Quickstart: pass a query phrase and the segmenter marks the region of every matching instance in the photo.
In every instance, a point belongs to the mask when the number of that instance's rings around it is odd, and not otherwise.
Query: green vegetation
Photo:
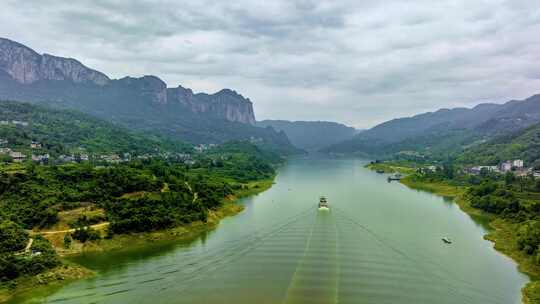
[[[24,153],[29,158],[30,154],[48,154],[54,159],[62,154],[75,155],[76,162],[61,164],[54,161],[38,165],[31,162],[11,163],[11,157],[4,152],[0,158],[0,291],[0,299],[36,284],[37,277],[39,284],[66,277],[78,277],[89,272],[72,270],[59,257],[58,252],[65,253],[82,252],[81,247],[112,248],[119,243],[122,247],[134,243],[131,234],[154,236],[161,235],[192,237],[209,227],[215,227],[221,217],[238,212],[242,209],[230,201],[237,197],[257,193],[270,186],[275,173],[274,167],[283,159],[276,153],[298,152],[280,132],[229,122],[225,125],[239,130],[250,128],[245,134],[261,136],[249,136],[247,141],[230,142],[195,153],[191,145],[157,136],[142,135],[85,114],[63,110],[56,110],[35,105],[5,101],[0,104],[0,147]],[[121,162],[108,162],[82,161],[82,155],[125,154],[143,157]],[[284,147],[275,147],[278,142],[284,142]]]
[[[465,164],[488,165],[496,165],[503,161],[510,159],[522,159],[525,163],[535,167],[540,167],[540,124],[536,124],[528,128],[520,130],[511,134],[497,137],[487,142],[472,147],[468,149],[462,154],[457,157],[457,161]]]
[[[91,116],[73,111],[52,109],[40,106],[16,102],[1,101],[0,106],[0,121],[9,122],[5,124],[0,124],[0,139],[8,140],[7,146],[14,150],[28,153],[32,150],[41,154],[48,153],[52,156],[63,154],[98,153],[130,153],[135,155],[146,154],[154,154],[162,152],[180,152],[190,150],[190,146],[181,142],[168,140],[155,136],[149,136],[131,132],[123,128]],[[30,145],[33,141],[40,143],[42,147],[35,149],[31,149]],[[28,123],[27,126],[13,124],[13,120]]]
[[[365,166],[372,170],[381,172],[386,173],[393,173],[398,172],[404,174],[410,174],[415,172],[414,164],[408,162],[398,161],[386,162],[374,161]]]

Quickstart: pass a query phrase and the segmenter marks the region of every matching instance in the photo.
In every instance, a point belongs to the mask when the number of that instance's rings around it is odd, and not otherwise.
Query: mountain
[[[283,153],[293,153],[297,151],[291,144],[284,133],[277,132],[271,128],[260,128],[255,126],[255,119],[252,102],[233,90],[225,89],[213,94],[195,93],[190,89],[179,86],[169,89],[165,82],[155,76],[129,77],[118,79],[111,79],[102,73],[91,69],[74,59],[39,54],[22,44],[6,39],[0,38],[0,99],[24,101],[77,110],[84,112],[131,129],[162,135],[194,143],[221,143],[232,140],[249,140]]]
[[[25,103],[9,101],[0,101],[0,139],[4,148],[9,148],[29,155],[33,153],[42,154],[48,153],[52,156],[57,156],[63,154],[74,154],[83,152],[97,154],[114,153],[118,154],[129,153],[133,155],[150,154],[165,152],[184,152],[192,150],[192,146],[183,142],[170,140],[161,137],[146,135],[131,131],[103,120],[95,118],[86,114],[70,110],[63,110]],[[32,141],[39,143],[40,148],[31,148]]]
[[[357,135],[353,138],[329,147],[324,151],[336,153],[361,153],[370,155],[391,154],[407,151],[411,151],[429,154],[449,153],[467,146],[498,136],[511,133],[527,127],[540,121],[540,95],[535,95],[524,100],[514,100],[501,104],[480,104],[472,108],[465,108],[443,109],[433,112],[424,113],[410,117],[395,119],[385,122]]]
[[[257,122],[257,126],[266,127],[271,127],[279,131],[283,131],[288,137],[293,145],[305,150],[317,150],[348,139],[352,138],[358,131],[354,128],[341,124],[333,122],[319,121],[297,121],[275,120],[265,120]]]
[[[520,159],[524,160],[526,166],[531,166],[540,167],[540,123],[536,124],[520,130],[512,132],[506,135],[498,136],[484,143],[466,149],[463,153],[458,156],[458,162],[470,165],[497,165],[504,161],[512,159]]]

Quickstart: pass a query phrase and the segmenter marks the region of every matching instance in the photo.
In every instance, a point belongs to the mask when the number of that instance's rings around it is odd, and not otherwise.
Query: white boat
[[[321,210],[329,210],[329,205],[328,207],[327,199],[323,196],[321,196],[319,202],[318,209]]]

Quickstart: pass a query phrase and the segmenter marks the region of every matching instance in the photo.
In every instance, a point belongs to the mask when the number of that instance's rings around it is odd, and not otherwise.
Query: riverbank
[[[399,181],[403,184],[412,189],[424,191],[453,199],[463,212],[487,225],[489,231],[483,238],[490,241],[494,244],[494,248],[498,251],[514,260],[518,265],[518,269],[529,276],[530,282],[525,285],[522,290],[522,301],[527,304],[540,303],[540,267],[535,260],[534,256],[527,255],[517,247],[517,241],[518,225],[506,220],[472,207],[464,195],[467,189],[467,187],[451,185],[447,183],[439,181],[435,182],[430,182],[418,179],[413,175],[409,175]],[[397,172],[407,174],[415,171],[414,168],[405,168],[399,165],[395,166],[391,164],[379,163],[365,166],[372,170],[383,170],[388,173]]]
[[[1,286],[0,289],[0,303],[6,302],[16,295],[41,288],[45,287],[50,288],[60,287],[63,285],[73,281],[94,276],[94,272],[86,268],[76,264],[64,261],[64,264],[62,265],[39,274],[35,276],[27,277],[21,277]]]
[[[256,195],[267,190],[273,185],[275,176],[272,178],[251,182],[224,199],[223,205],[216,210],[209,210],[207,222],[198,221],[185,225],[157,231],[115,235],[109,239],[104,238],[96,241],[88,241],[84,243],[73,240],[70,248],[64,248],[64,239],[65,233],[49,233],[44,235],[51,243],[62,259],[63,265],[40,274],[36,276],[19,278],[4,285],[0,286],[0,303],[6,302],[14,296],[41,287],[52,288],[59,287],[70,282],[96,275],[93,271],[65,259],[65,258],[93,252],[95,253],[112,251],[131,250],[153,243],[172,241],[182,241],[189,242],[196,239],[201,235],[218,227],[221,220],[226,217],[236,215],[245,208],[236,202],[242,198]],[[97,228],[104,236],[107,225],[102,225]]]

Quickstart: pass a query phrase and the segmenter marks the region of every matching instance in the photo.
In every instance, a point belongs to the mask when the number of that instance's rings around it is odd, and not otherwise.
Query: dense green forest
[[[198,155],[191,166],[178,162],[161,159],[138,160],[107,166],[95,166],[90,163],[73,163],[61,165],[38,166],[29,163],[6,165],[0,168],[0,228],[2,251],[0,255],[0,278],[5,281],[21,275],[33,274],[58,265],[58,257],[44,238],[34,239],[33,252],[39,247],[39,260],[31,256],[17,254],[28,242],[28,234],[24,229],[49,227],[58,222],[59,212],[86,206],[104,209],[105,219],[110,223],[106,237],[119,233],[139,232],[157,230],[198,221],[206,221],[209,211],[220,207],[226,197],[245,188],[248,182],[269,178],[274,175],[274,165],[282,159],[247,142],[226,144],[209,152]],[[90,218],[78,218],[75,224],[79,228],[70,236],[83,242],[104,237],[84,225],[92,223]],[[66,243],[72,242],[68,236]]]
[[[105,121],[78,112],[66,110],[58,110],[30,104],[17,102],[4,101],[0,103],[0,121],[5,121],[0,126],[0,139],[7,140],[6,146],[18,151],[27,152],[31,150],[30,145],[32,141],[38,142],[43,146],[33,152],[38,153],[48,153],[53,156],[62,154],[83,153],[108,153],[155,154],[161,152],[180,152],[190,150],[190,145],[177,141],[168,140],[160,137],[139,134]],[[17,124],[12,121],[23,122]]]
[[[540,123],[508,135],[497,137],[487,142],[473,146],[465,150],[464,153],[456,155],[458,162],[465,164],[492,165],[496,165],[503,161],[511,159],[523,159],[526,165],[540,167]]]

